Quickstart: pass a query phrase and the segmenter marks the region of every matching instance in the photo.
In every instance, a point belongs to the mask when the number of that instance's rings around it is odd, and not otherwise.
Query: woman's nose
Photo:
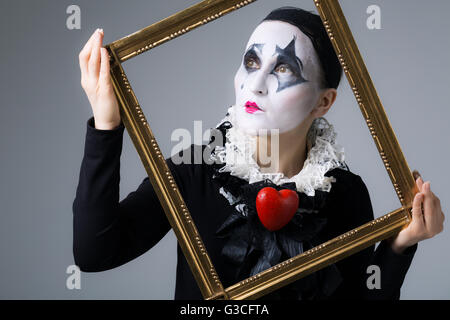
[[[251,82],[250,86],[250,90],[254,93],[258,95],[265,95],[267,94],[266,75],[261,72],[259,73],[255,74]]]

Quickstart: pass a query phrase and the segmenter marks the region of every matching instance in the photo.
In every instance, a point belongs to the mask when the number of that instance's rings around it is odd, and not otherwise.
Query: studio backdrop
[[[107,0],[85,1],[39,1],[7,0],[0,3],[2,47],[0,58],[3,75],[0,86],[2,101],[0,111],[0,192],[0,299],[174,299],[177,239],[171,231],[152,249],[131,262],[114,269],[97,273],[81,273],[79,286],[70,285],[75,263],[72,252],[73,220],[72,209],[84,147],[87,120],[92,116],[92,111],[80,83],[79,52],[96,28],[104,28],[104,43],[110,43],[199,2],[190,0],[162,1],[135,0],[128,2]],[[448,125],[450,113],[447,93],[450,83],[448,76],[450,41],[448,37],[450,2],[443,0],[359,1],[339,0],[340,4],[377,91],[410,167],[419,170],[425,181],[429,180],[434,193],[440,197],[444,214],[448,208],[448,178],[447,161],[450,157]],[[180,150],[172,133],[182,128],[191,133],[192,143],[205,144],[203,133],[217,124],[235,100],[233,81],[251,32],[267,13],[282,5],[296,6],[316,12],[313,0],[260,0],[124,63],[124,68],[165,158]],[[344,147],[346,160],[352,172],[361,176],[368,188],[376,218],[399,207],[399,202],[347,81],[343,75],[336,101],[325,117],[336,128],[338,143]],[[450,299],[450,278],[449,234],[444,225],[444,232],[431,239],[420,242],[401,291],[401,299]],[[120,199],[135,190],[147,174],[129,137],[125,132],[121,163]]]

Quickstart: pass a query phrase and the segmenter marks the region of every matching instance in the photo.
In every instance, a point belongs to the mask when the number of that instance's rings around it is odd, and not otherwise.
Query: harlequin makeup
[[[295,128],[306,118],[313,108],[319,93],[320,67],[319,61],[310,39],[296,27],[288,23],[280,21],[263,21],[253,32],[246,47],[241,64],[234,78],[236,99],[235,108],[237,126],[244,131],[253,135],[257,135],[259,129],[279,129],[281,133]]]

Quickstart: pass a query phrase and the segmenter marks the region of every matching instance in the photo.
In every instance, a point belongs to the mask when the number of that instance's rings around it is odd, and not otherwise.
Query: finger
[[[423,180],[422,181],[421,175],[417,170],[413,170],[412,173],[413,176],[419,192],[423,191],[422,190]]]
[[[412,220],[411,224],[420,230],[425,228],[425,224],[424,217],[422,211],[422,204],[424,197],[422,193],[417,193],[414,198],[413,200],[412,209]]]
[[[417,180],[419,176],[420,177],[421,176],[419,172],[417,170],[413,170],[412,174],[413,174],[414,179]]]
[[[93,42],[95,38],[96,33],[99,32],[100,29],[98,27],[92,34],[89,39],[84,46],[81,52],[90,52],[91,47]]]
[[[105,48],[101,48],[101,59],[100,74],[99,79],[100,83],[104,84],[105,85],[109,85],[110,83],[110,68],[109,55],[106,49]]]
[[[420,192],[422,191],[423,183],[424,183],[422,178],[420,175],[416,181],[419,191]]]
[[[431,218],[431,223],[432,231],[433,235],[437,234],[443,231],[443,226],[445,218],[444,214],[443,214],[440,202],[440,200],[430,189],[429,191],[431,196],[432,202],[433,210]]]
[[[429,181],[428,181],[423,184],[424,202],[424,213],[425,225],[427,229],[430,233],[434,233],[436,230],[438,223],[437,211],[435,209],[434,195],[432,194]]]
[[[89,60],[92,46],[92,43],[95,38],[95,36],[99,29],[96,29],[84,46],[79,55],[80,68],[82,72],[82,73],[87,74],[88,69],[87,64]]]
[[[102,45],[103,36],[101,32],[98,31],[96,35],[92,46],[91,55],[89,61],[88,67],[90,76],[96,79],[98,79],[100,67],[100,49]]]

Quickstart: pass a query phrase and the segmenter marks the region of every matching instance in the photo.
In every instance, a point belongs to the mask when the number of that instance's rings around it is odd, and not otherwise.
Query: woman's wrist
[[[391,242],[391,247],[392,251],[396,253],[397,254],[403,254],[403,252],[408,248],[404,246],[399,246],[394,243],[396,242]]]
[[[395,237],[394,237],[387,239],[387,240],[393,252],[397,254],[404,254],[405,250],[414,245],[415,244],[399,244]]]

